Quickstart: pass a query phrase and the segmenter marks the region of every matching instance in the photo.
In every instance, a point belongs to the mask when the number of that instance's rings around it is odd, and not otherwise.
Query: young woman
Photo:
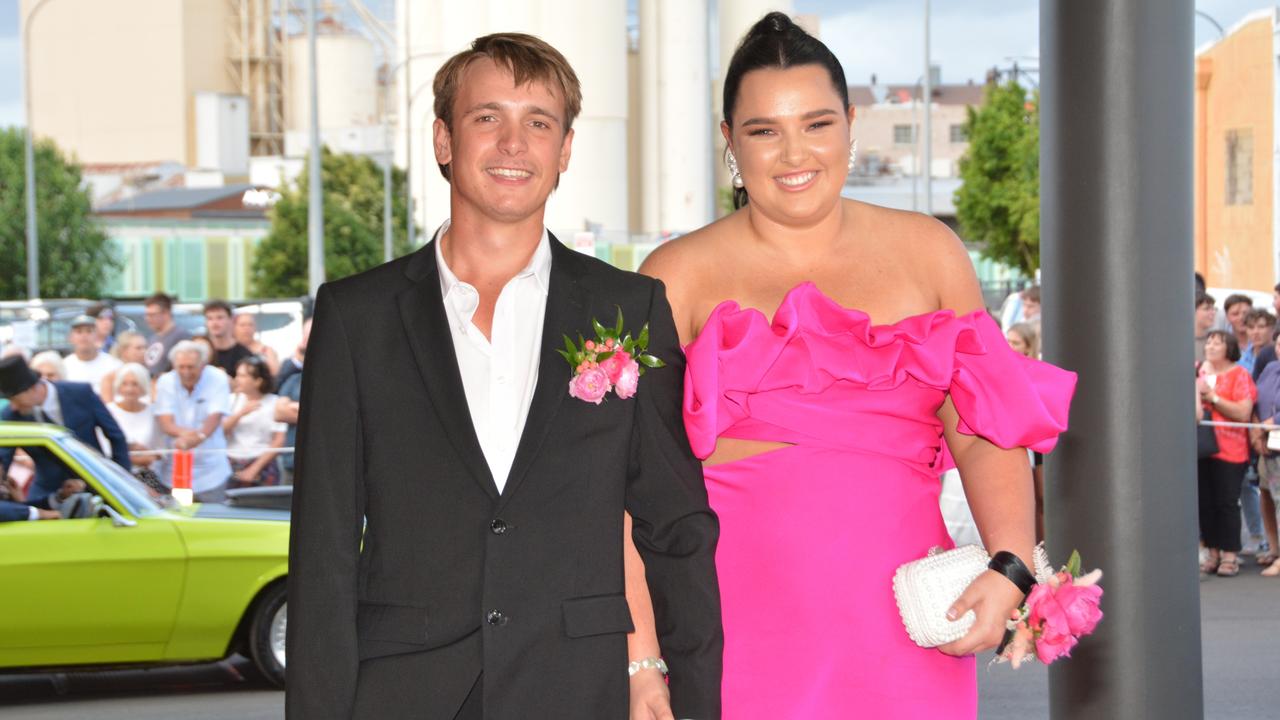
[[[723,713],[724,718],[974,718],[978,707],[973,652],[996,646],[1023,594],[1009,578],[991,569],[978,576],[951,610],[955,618],[972,609],[978,618],[967,636],[938,649],[913,645],[901,623],[891,587],[895,569],[937,545],[950,546],[938,504],[945,442],[961,471],[976,523],[990,553],[1009,551],[1030,568],[1035,540],[1032,484],[1025,446],[1048,452],[1064,429],[1075,376],[1013,352],[987,312],[969,256],[954,234],[931,217],[869,205],[840,197],[853,157],[853,119],[844,73],[831,51],[780,13],[770,13],[749,31],[726,70],[722,126],[738,212],[657,249],[641,270],[664,280],[687,357],[684,420],[693,452],[703,460],[709,499],[722,524],[717,556],[724,628]],[[628,592],[639,629],[630,642],[633,658],[657,654],[640,564],[629,553]]]
[[[280,471],[276,459],[278,452],[273,449],[283,447],[286,427],[274,419],[276,395],[272,393],[272,380],[264,360],[258,356],[249,356],[238,363],[233,381],[234,394],[231,400],[229,411],[222,423],[227,440],[228,455],[233,473],[228,488],[280,484]]]

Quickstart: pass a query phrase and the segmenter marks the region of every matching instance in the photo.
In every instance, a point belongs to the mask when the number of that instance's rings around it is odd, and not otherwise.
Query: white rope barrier
[[[280,447],[260,446],[262,447],[237,448],[236,452],[247,452],[260,455],[267,452],[286,453],[295,453],[295,447]],[[163,448],[152,450],[133,450],[128,453],[132,456],[171,455],[182,451],[174,448]],[[226,454],[230,451],[226,448],[220,449],[207,449],[195,448],[185,451],[194,454]]]

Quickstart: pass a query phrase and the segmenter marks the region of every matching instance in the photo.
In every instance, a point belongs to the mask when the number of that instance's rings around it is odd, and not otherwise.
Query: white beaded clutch
[[[977,619],[972,609],[953,622],[947,619],[946,612],[974,579],[987,569],[990,558],[983,548],[977,545],[965,545],[945,552],[939,547],[932,548],[925,557],[904,564],[897,569],[893,581],[894,594],[903,622],[912,641],[922,647],[930,648],[949,643],[964,636]]]
[[[963,637],[977,620],[972,609],[954,621],[948,621],[946,612],[973,580],[988,568],[990,557],[981,546],[969,544],[945,551],[939,547],[931,548],[926,557],[903,564],[894,572],[893,587],[896,601],[905,627],[912,641],[921,647],[930,648],[949,643]],[[1034,555],[1035,573],[1038,582],[1044,582],[1050,571],[1047,555],[1042,545],[1037,545]]]

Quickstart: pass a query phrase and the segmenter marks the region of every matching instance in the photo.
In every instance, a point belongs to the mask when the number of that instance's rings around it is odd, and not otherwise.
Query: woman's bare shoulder
[[[938,307],[965,312],[982,307],[982,296],[968,249],[951,228],[933,216],[918,212],[897,209],[846,200],[847,208],[862,214],[864,227],[893,246],[895,255],[903,261],[905,272],[936,292]]]

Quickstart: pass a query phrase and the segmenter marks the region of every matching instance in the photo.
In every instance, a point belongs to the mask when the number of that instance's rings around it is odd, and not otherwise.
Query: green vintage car
[[[191,663],[218,660],[237,652],[249,657],[268,680],[282,686],[285,672],[286,586],[289,523],[287,510],[210,505],[178,507],[60,427],[27,423],[0,423],[0,447],[45,449],[64,463],[71,474],[85,480],[92,495],[83,497],[77,519],[0,522],[0,671]]]

